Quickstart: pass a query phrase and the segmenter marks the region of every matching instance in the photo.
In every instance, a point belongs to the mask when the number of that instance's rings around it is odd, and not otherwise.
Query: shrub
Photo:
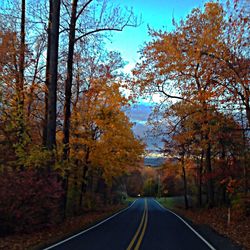
[[[60,210],[62,203],[63,191],[62,184],[58,177],[55,173],[46,171],[26,169],[25,170],[13,171],[3,171],[0,175],[0,234],[7,234],[15,232],[28,232],[50,226],[56,223],[61,219]]]

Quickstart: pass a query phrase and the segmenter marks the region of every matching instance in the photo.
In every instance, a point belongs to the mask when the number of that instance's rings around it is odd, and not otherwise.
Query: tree
[[[93,35],[97,33],[111,31],[122,31],[125,27],[130,26],[136,26],[137,22],[132,10],[128,14],[123,16],[121,12],[118,7],[108,10],[107,5],[107,1],[105,0],[102,5],[100,10],[99,19],[97,23],[95,19],[91,20],[92,24],[82,27],[81,23],[79,28],[77,30],[77,22],[83,14],[83,13],[88,11],[89,8],[91,10],[89,6],[94,1],[92,0],[85,2],[78,11],[79,0],[73,0],[71,7],[71,14],[69,27],[69,31],[67,65],[67,76],[65,82],[65,92],[64,115],[64,124],[63,129],[64,135],[63,139],[64,147],[64,160],[69,159],[69,148],[70,128],[71,106],[73,74],[73,62],[75,45],[78,41],[82,40],[88,36]],[[75,34],[78,33],[78,36]]]
[[[24,104],[25,100],[25,79],[24,75],[25,63],[25,55],[26,51],[25,38],[25,26],[26,4],[25,0],[23,0],[16,7],[21,7],[20,10],[21,15],[20,22],[18,22],[18,26],[15,31],[13,27],[5,27],[5,20],[0,20],[1,26],[1,44],[0,42],[1,50],[1,54],[3,57],[0,68],[1,80],[1,86],[8,86],[6,90],[1,90],[2,94],[3,102],[2,108],[8,110],[9,114],[5,113],[6,114],[5,118],[10,122],[12,127],[11,132],[15,138],[17,140],[13,146],[15,148],[16,154],[20,156],[21,151],[23,152],[25,145],[27,142],[27,130],[25,116],[25,108]],[[11,100],[11,105],[4,104],[8,99]]]
[[[223,19],[221,6],[215,3],[207,3],[203,14],[200,9],[194,9],[185,22],[183,20],[180,26],[176,26],[176,30],[172,32],[150,32],[155,40],[149,43],[143,51],[143,55],[145,58],[142,63],[138,65],[133,74],[139,79],[135,81],[141,91],[158,92],[167,98],[174,98],[178,100],[183,100],[188,103],[201,103],[200,107],[203,111],[203,117],[202,122],[206,128],[203,135],[207,143],[205,151],[206,165],[207,171],[212,172],[211,159],[211,144],[209,136],[209,127],[205,125],[209,122],[208,111],[208,105],[213,102],[215,98],[221,90],[220,86],[214,84],[214,79],[217,79],[217,75],[214,70],[218,66],[211,60],[204,60],[203,56],[201,52],[202,48],[208,48],[213,51],[216,45],[220,43],[221,39],[221,34],[220,25]],[[211,179],[209,186],[209,193],[211,206],[213,206],[214,198],[213,184]],[[175,88],[175,95],[168,93]]]
[[[76,210],[81,209],[84,203],[84,197],[86,193],[88,185],[96,175],[104,179],[107,185],[111,186],[116,179],[127,172],[129,166],[136,166],[141,159],[144,147],[142,143],[135,138],[131,129],[132,125],[122,110],[128,105],[128,101],[120,94],[119,87],[119,83],[111,83],[106,77],[101,78],[94,78],[91,83],[87,91],[80,95],[77,103],[74,107],[71,120],[72,124],[71,129],[70,146],[71,148],[69,161],[74,164],[69,170],[69,177],[68,190],[74,190],[74,197],[72,203]],[[102,64],[102,73],[106,76],[104,69]]]
[[[224,21],[221,25],[221,29],[223,33],[223,38],[220,44],[216,45],[216,49],[212,51],[207,48],[202,48],[201,52],[204,58],[212,59],[218,66],[216,72],[224,81],[219,80],[219,84],[223,86],[225,91],[222,103],[227,103],[233,102],[235,108],[241,109],[236,106],[243,105],[248,125],[250,124],[250,98],[249,85],[250,87],[249,76],[250,73],[249,68],[250,64],[249,49],[249,31],[250,25],[249,10],[243,1],[234,1],[234,4],[229,0],[223,14]]]
[[[203,117],[202,110],[198,106],[188,105],[183,102],[172,105],[164,117],[161,118],[162,122],[161,127],[165,126],[165,130],[161,131],[165,141],[164,152],[167,156],[178,160],[181,166],[184,184],[184,192],[186,197],[188,180],[185,175],[195,178],[198,205],[202,206],[202,194],[206,190],[205,186],[212,180],[214,185],[215,199],[216,203],[222,201],[226,204],[226,193],[220,183],[224,178],[243,179],[243,169],[239,163],[243,159],[241,151],[244,145],[239,124],[231,117],[225,115],[210,107],[209,112],[209,122],[205,128],[202,122]],[[204,154],[207,143],[202,131],[206,130],[209,125],[211,148],[211,161],[213,165],[212,171],[210,172],[203,168],[204,158]],[[191,187],[192,182],[188,183]]]
[[[49,150],[55,149],[56,143],[56,130],[57,96],[57,85],[58,73],[57,69],[58,61],[59,35],[60,13],[60,8],[61,0],[50,0],[50,13],[49,17],[51,26],[49,26],[48,45],[49,52],[48,59],[48,78],[49,76],[48,85],[48,106],[47,129],[47,141],[46,145]]]
[[[17,125],[19,129],[18,136],[19,138],[18,143],[23,146],[24,140],[24,133],[25,127],[24,129],[25,124],[24,111],[24,78],[25,58],[25,9],[26,5],[25,0],[22,0],[21,13],[21,21],[20,38],[20,42],[19,63],[19,74],[18,78],[17,95],[17,100],[18,98],[17,105],[17,110],[18,108],[17,115],[18,125]]]
[[[139,170],[135,170],[128,174],[128,175],[126,179],[126,188],[128,196],[136,197],[140,194],[141,196],[143,192],[143,181],[141,172]]]
[[[204,12],[200,9],[194,9],[185,21],[181,21],[179,25],[174,21],[175,30],[170,32],[159,32],[150,30],[153,40],[147,44],[141,52],[143,56],[142,62],[138,63],[134,71],[135,78],[132,82],[132,88],[141,93],[148,94],[159,93],[162,95],[163,105],[168,103],[171,106],[171,100],[179,101],[183,101],[187,104],[198,105],[198,111],[203,116],[200,120],[202,128],[202,136],[205,147],[204,146],[205,167],[207,172],[212,173],[211,151],[212,147],[211,134],[209,123],[210,119],[210,109],[222,109],[221,103],[225,103],[232,93],[236,93],[228,90],[225,94],[225,89],[233,88],[239,90],[236,95],[240,95],[244,92],[242,101],[244,105],[248,103],[247,95],[248,91],[248,72],[246,69],[248,61],[241,52],[242,59],[237,60],[227,40],[227,33],[230,22],[226,18],[226,13],[220,4],[210,2],[205,4]],[[224,74],[232,60],[237,62],[242,61],[241,74],[235,82],[232,78],[232,74]],[[209,182],[209,197],[210,205],[213,206],[214,200],[214,185],[212,179]],[[227,60],[226,67],[222,62],[222,57],[217,56],[218,53],[222,55],[230,55]],[[248,22],[248,19],[241,18],[241,24],[236,26],[236,31],[244,23]],[[241,43],[239,41],[234,43],[236,50],[241,50]],[[245,37],[244,29],[240,31],[241,38]],[[238,72],[239,64],[233,69]],[[241,87],[235,87],[240,82],[242,82]],[[233,38],[237,39],[233,33]],[[232,31],[228,34],[232,35]]]

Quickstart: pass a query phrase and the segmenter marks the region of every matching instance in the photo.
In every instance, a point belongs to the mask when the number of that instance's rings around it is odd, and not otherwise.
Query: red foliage
[[[203,178],[203,182],[206,183],[211,179],[216,180],[221,184],[226,184],[222,181],[229,178],[234,179],[238,179],[242,170],[242,169],[240,166],[240,162],[236,162],[238,161],[232,159],[228,159],[227,162],[216,160],[215,164],[215,167],[212,173],[204,173]]]
[[[54,173],[46,171],[24,170],[22,171],[5,171],[0,174],[0,234],[6,234],[19,231],[28,232],[52,225],[60,220],[60,207],[62,202],[63,190],[61,181],[58,180],[58,176]]]

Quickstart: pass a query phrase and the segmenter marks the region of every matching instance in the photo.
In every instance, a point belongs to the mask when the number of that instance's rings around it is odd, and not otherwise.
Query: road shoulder
[[[211,227],[211,226],[203,224],[197,224],[195,223],[191,220],[181,214],[180,210],[176,211],[173,211],[176,213],[183,219],[201,235],[208,241],[218,250],[243,250],[244,248],[240,246],[236,243],[231,240],[231,239],[220,234]]]
[[[163,207],[179,216],[186,222],[196,231],[210,243],[217,249],[215,250],[240,250],[247,249],[242,247],[231,239],[222,234],[218,232],[209,225],[208,224],[198,223],[197,222],[194,218],[196,217],[195,216],[189,217],[190,213],[187,213],[185,209],[175,208],[174,204],[171,203],[171,208],[165,205],[169,203],[164,202],[163,203],[161,199],[157,199],[158,201],[162,206]]]

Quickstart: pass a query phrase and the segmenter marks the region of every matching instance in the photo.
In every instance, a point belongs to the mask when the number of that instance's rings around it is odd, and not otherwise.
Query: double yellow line
[[[127,246],[127,250],[132,250],[130,249],[138,250],[140,246],[146,230],[148,219],[148,208],[147,201],[145,198],[144,210],[143,215],[141,221],[137,230],[128,247]],[[135,245],[135,246],[133,249],[132,247]],[[135,241],[137,240],[137,242]],[[136,242],[136,245],[135,243]]]

